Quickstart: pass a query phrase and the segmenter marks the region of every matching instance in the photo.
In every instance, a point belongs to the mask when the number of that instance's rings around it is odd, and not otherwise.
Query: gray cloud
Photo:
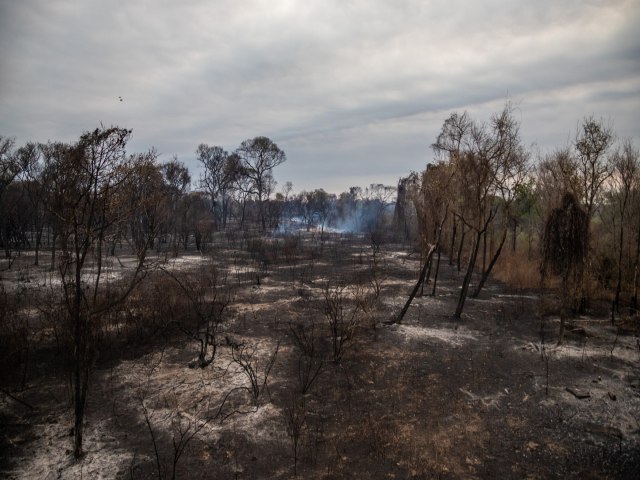
[[[0,0],[0,133],[16,136],[18,141],[72,140],[101,122],[134,128],[131,149],[145,150],[153,146],[168,157],[175,153],[195,171],[194,150],[199,143],[219,144],[232,151],[245,138],[267,134],[285,150],[290,160],[275,172],[278,181],[293,180],[295,189],[322,187],[335,191],[373,182],[395,183],[397,177],[421,168],[432,157],[429,147],[450,111],[465,109],[482,120],[509,98],[518,106],[524,139],[546,149],[565,144],[580,119],[589,114],[613,119],[619,136],[640,138],[640,39],[636,31],[640,20],[640,3],[636,0],[617,0],[516,2],[504,0],[477,2],[457,0],[437,1],[327,0],[301,1],[131,1],[127,2]]]

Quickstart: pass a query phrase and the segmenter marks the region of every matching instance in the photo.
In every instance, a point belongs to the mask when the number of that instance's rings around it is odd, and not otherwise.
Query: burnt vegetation
[[[520,140],[519,125],[509,105],[483,123],[460,112],[447,118],[432,146],[433,159],[422,172],[411,172],[395,186],[374,184],[335,195],[321,188],[296,193],[288,181],[278,190],[274,172],[288,157],[266,136],[246,140],[233,152],[202,143],[195,151],[201,172],[197,180],[177,157],[162,163],[156,151],[128,153],[131,130],[103,126],[81,135],[77,142],[16,145],[12,138],[0,137],[0,352],[0,470],[10,478],[104,476],[125,478],[355,478],[454,478],[543,477],[632,478],[640,466],[640,312],[640,156],[632,140],[618,140],[606,121],[585,117],[570,145],[537,159]]]

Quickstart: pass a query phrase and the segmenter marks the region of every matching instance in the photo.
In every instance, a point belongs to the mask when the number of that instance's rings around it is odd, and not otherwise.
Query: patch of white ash
[[[460,388],[460,392],[467,396],[471,403],[476,403],[488,409],[493,408],[497,408],[502,397],[509,393],[507,388],[503,391],[499,391],[493,395],[481,396],[470,391]]]
[[[477,336],[468,331],[463,327],[458,327],[457,329],[424,327],[412,325],[399,325],[393,330],[398,334],[404,337],[406,341],[412,340],[423,341],[436,340],[454,346],[461,346],[468,342],[477,340]]]
[[[588,339],[581,344],[583,345],[566,342],[559,346],[552,344],[546,346],[547,352],[556,358],[568,358],[584,360],[609,359],[615,359],[632,364],[640,360],[640,349],[636,343],[634,337],[621,337],[616,340],[612,339],[610,344],[592,341]],[[537,344],[535,348],[539,351],[541,345]]]
[[[31,443],[13,471],[9,473],[9,478],[81,478],[106,479],[124,476],[131,462],[133,453],[120,446],[118,441],[113,436],[108,434],[108,428],[103,421],[85,425],[85,454],[81,460],[76,460],[71,453],[73,438],[67,434],[71,420],[68,415],[58,422],[40,427],[38,439]]]

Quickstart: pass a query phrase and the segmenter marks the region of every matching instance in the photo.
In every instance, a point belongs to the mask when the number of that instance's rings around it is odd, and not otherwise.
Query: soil
[[[401,324],[388,323],[401,309],[420,271],[420,256],[406,246],[387,243],[376,256],[364,237],[327,233],[322,243],[317,236],[302,236],[293,253],[263,251],[251,257],[229,244],[210,251],[213,261],[234,287],[214,362],[204,369],[187,366],[197,356],[198,344],[178,330],[164,329],[144,342],[123,340],[118,351],[99,356],[93,371],[86,418],[84,456],[76,461],[72,454],[72,412],[68,379],[44,336],[33,354],[25,386],[0,393],[0,475],[6,478],[171,478],[175,464],[175,478],[504,478],[636,478],[640,468],[640,345],[637,329],[614,326],[606,316],[593,315],[573,319],[564,345],[556,346],[559,319],[552,314],[553,295],[536,291],[515,291],[490,280],[478,299],[468,299],[460,322],[452,317],[463,275],[443,257],[435,296],[417,296]],[[359,322],[353,340],[345,344],[341,361],[332,362],[332,343],[326,313],[326,285],[344,285],[343,311]],[[305,395],[300,394],[300,351],[291,332],[293,325],[316,326],[317,352],[324,360],[319,376]],[[246,372],[233,358],[231,344],[244,344],[261,387],[270,358],[278,355],[257,400],[251,393]],[[41,272],[33,267],[19,278],[4,274],[5,288],[32,288]],[[189,273],[210,260],[186,254],[164,266]],[[295,418],[300,426],[298,450],[294,456],[293,439]],[[376,299],[372,278],[377,280],[381,292]],[[269,239],[267,243],[282,245],[283,239]]]

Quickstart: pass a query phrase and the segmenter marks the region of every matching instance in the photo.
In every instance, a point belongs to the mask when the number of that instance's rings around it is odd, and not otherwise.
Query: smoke
[[[321,197],[321,201],[314,202],[307,199],[304,195],[310,196],[308,192],[304,192],[296,199],[291,201],[283,210],[283,216],[275,233],[282,234],[306,231],[322,231],[334,233],[370,233],[392,225],[395,202],[393,196],[396,191],[395,187],[373,184],[363,192],[361,188],[355,187],[339,196]]]

